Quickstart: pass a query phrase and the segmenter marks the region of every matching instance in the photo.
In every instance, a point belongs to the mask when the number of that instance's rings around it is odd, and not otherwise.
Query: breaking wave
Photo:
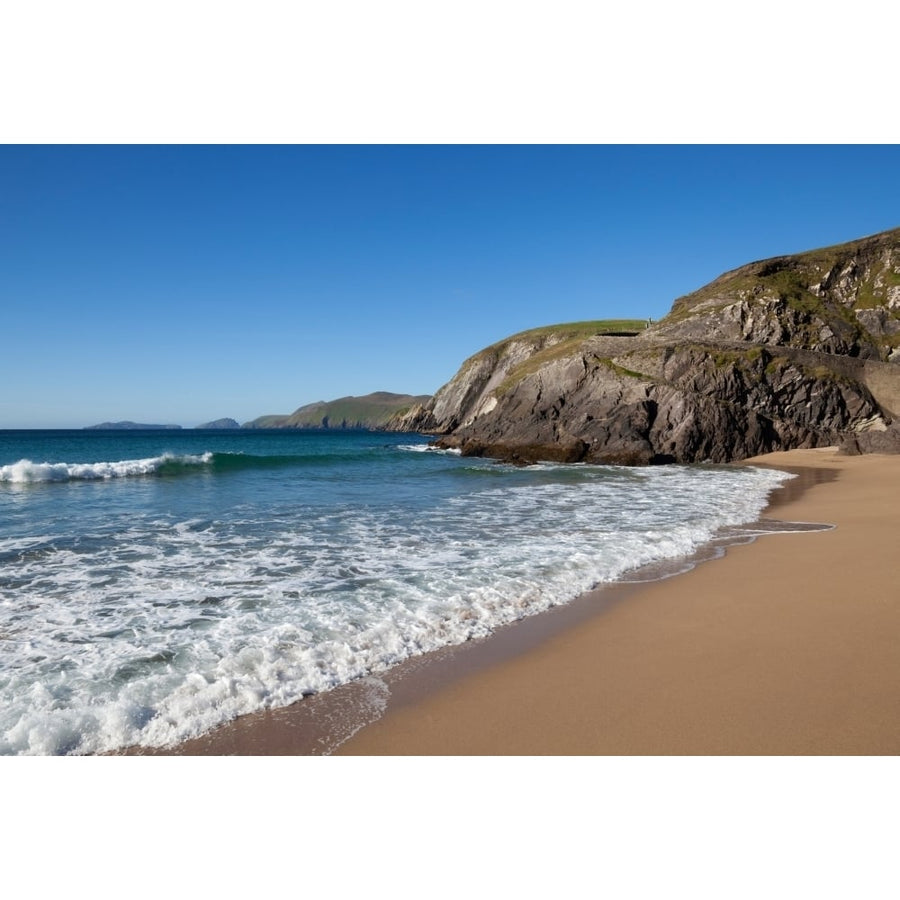
[[[253,469],[273,469],[300,466],[330,466],[339,460],[345,462],[364,455],[342,454],[338,456],[330,454],[278,455],[254,455],[235,452],[207,452],[196,455],[165,454],[150,458],[82,463],[54,462],[35,462],[25,458],[11,464],[0,466],[0,484],[32,484],[86,480],[107,480],[146,476],[159,476],[172,477],[195,473],[199,470],[215,473],[223,473]]]
[[[181,470],[209,464],[215,456],[212,452],[199,455],[185,455],[179,456],[168,454],[151,458],[115,461],[104,461],[87,463],[39,462],[23,459],[8,465],[0,466],[0,483],[23,484],[49,482],[63,482],[77,480],[103,480],[170,473],[175,474]]]
[[[791,476],[752,467],[663,467],[635,469],[547,464],[520,468],[418,449],[413,437],[386,443],[383,435],[279,435],[214,441],[206,435],[172,444],[140,439],[67,439],[62,447],[21,441],[0,471],[0,755],[100,753],[131,745],[159,746],[190,738],[241,714],[278,707],[358,678],[375,677],[403,659],[493,633],[504,624],[568,601],[599,583],[647,576],[646,564],[671,568],[728,529],[729,543],[777,527],[757,520],[770,492]],[[29,483],[117,479],[108,490],[29,489]],[[120,461],[32,462],[64,458],[116,460]]]
[[[457,448],[442,448],[429,444],[405,444],[403,445],[397,445],[397,449],[402,451],[422,453],[432,453],[446,455],[457,456],[461,455],[461,451]]]

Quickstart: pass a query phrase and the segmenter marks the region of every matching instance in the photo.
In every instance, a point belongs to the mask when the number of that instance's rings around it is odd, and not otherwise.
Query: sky
[[[900,148],[892,145],[210,145],[0,145],[0,313],[2,325],[0,428],[77,427],[122,419],[189,426],[226,416],[244,422],[262,414],[287,413],[306,403],[379,390],[431,394],[452,377],[466,357],[492,342],[529,327],[586,319],[663,317],[676,298],[751,260],[847,241],[900,225]]]
[[[450,6],[413,0],[227,3],[183,0],[128,5],[112,0],[48,1],[4,8],[0,132],[0,428],[73,427],[119,419],[192,425],[225,415],[243,420],[320,400],[377,389],[430,393],[450,378],[467,355],[517,330],[543,324],[610,316],[663,316],[674,298],[747,261],[848,240],[900,225],[895,58],[886,40],[854,38],[847,16],[827,16],[810,0],[759,0],[751,6],[698,0],[611,5],[565,0],[553,4],[465,0]],[[636,871],[661,894],[682,871],[700,896],[716,896],[771,826],[775,808],[791,831],[764,846],[771,860],[753,871],[761,889],[796,881],[835,898],[863,872],[887,882],[871,851],[886,846],[885,777],[872,763],[819,767],[798,790],[798,771],[770,759],[723,769],[707,758],[692,768],[640,764],[573,773],[572,761],[535,771],[535,760],[432,764],[422,759],[397,766],[297,781],[297,801],[315,812],[302,836],[313,882],[328,883],[350,848],[368,883],[400,842],[409,884],[432,883],[439,852],[473,824],[472,797],[490,799],[483,833],[498,861],[518,854],[542,822],[580,822],[591,783],[609,822],[641,825],[607,830],[604,880],[634,892]],[[94,804],[83,804],[85,780],[45,771],[6,790],[7,820],[47,829],[46,807],[77,807],[119,862],[102,868],[116,890],[150,848],[170,854],[182,834],[156,799],[177,774],[209,810],[260,817],[260,798],[290,796],[290,780],[270,767],[228,773],[230,792],[207,760],[187,773],[145,772],[124,791],[103,772],[87,778]],[[560,827],[540,834],[548,867],[521,866],[524,891],[595,882],[595,832]],[[425,804],[410,818],[404,789],[437,776],[463,804]],[[282,889],[278,867],[230,867],[221,886]],[[346,828],[346,807],[363,797],[385,826],[356,841]],[[91,850],[68,828],[55,843],[63,878]],[[882,0],[856,0],[852,22],[886,22]],[[216,853],[188,817],[181,846]],[[494,865],[485,882],[509,891],[511,867]],[[272,857],[273,833],[267,828],[248,849]],[[132,813],[137,798],[143,814],[115,833],[105,826]],[[824,846],[842,864],[816,870]],[[817,806],[821,781],[829,783],[827,816]],[[16,858],[32,864],[35,842],[23,843]],[[647,847],[662,863],[647,874]],[[206,890],[215,870],[197,869]],[[713,850],[691,867],[699,845]],[[845,139],[874,145],[830,146]]]

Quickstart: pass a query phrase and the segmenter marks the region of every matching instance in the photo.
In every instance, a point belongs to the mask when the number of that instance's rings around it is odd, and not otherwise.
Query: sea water
[[[620,579],[639,566],[686,557],[728,527],[756,521],[771,491],[790,476],[763,468],[710,466],[634,468],[551,464],[516,467],[434,450],[423,436],[357,432],[153,431],[0,432],[0,754],[84,754],[138,745],[159,746],[190,738],[241,714],[282,705],[382,670],[410,656],[490,634],[498,626],[568,601],[598,584]]]

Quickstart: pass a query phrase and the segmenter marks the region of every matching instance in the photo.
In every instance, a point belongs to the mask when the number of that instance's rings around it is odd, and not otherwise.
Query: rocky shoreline
[[[770,452],[839,445],[848,453],[900,452],[900,280],[900,228],[840,246],[750,264],[725,274],[700,290],[676,301],[668,317],[636,334],[603,334],[602,322],[558,326],[517,334],[472,356],[432,400],[392,419],[388,429],[422,431],[435,435],[438,446],[516,462],[543,460],[634,465],[734,461]]]

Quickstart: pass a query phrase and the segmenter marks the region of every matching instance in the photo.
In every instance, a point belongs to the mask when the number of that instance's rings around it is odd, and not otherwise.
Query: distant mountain
[[[431,399],[429,395],[416,396],[386,392],[376,392],[360,397],[350,396],[331,401],[321,401],[303,406],[290,415],[265,415],[244,424],[245,428],[357,429],[382,430],[390,420],[405,413],[414,407],[425,404]]]
[[[197,429],[237,429],[241,427],[237,421],[231,418],[222,418],[196,426]]]
[[[165,424],[151,424],[137,423],[130,421],[121,421],[119,422],[106,422],[99,424],[90,426],[86,426],[84,430],[174,430],[181,429],[181,425]]]
[[[242,428],[274,428],[283,427],[289,416],[286,414],[273,414],[269,415],[264,415],[243,424]]]

